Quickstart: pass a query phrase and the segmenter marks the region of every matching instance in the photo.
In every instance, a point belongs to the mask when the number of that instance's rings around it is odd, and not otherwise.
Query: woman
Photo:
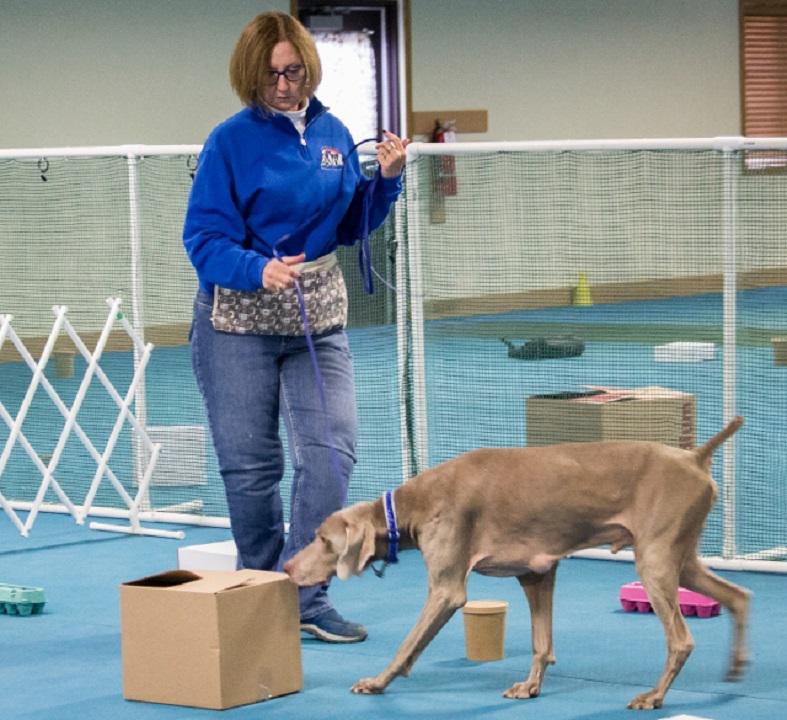
[[[241,33],[230,62],[231,85],[246,107],[216,127],[204,145],[185,217],[184,243],[199,280],[191,333],[193,368],[204,401],[226,493],[239,567],[275,570],[311,540],[321,520],[344,505],[355,455],[357,429],[352,364],[345,331],[347,295],[334,252],[339,244],[353,244],[363,231],[380,225],[399,194],[408,141],[389,133],[376,147],[380,170],[372,182],[363,178],[351,136],[345,126],[313,96],[322,76],[315,44],[304,27],[289,15],[272,11],[255,17]],[[328,601],[327,585],[300,589],[301,629],[329,642],[357,642],[366,638],[366,629],[341,617]],[[279,433],[280,415],[287,429],[293,476],[289,532],[285,538],[280,487],[285,461]]]

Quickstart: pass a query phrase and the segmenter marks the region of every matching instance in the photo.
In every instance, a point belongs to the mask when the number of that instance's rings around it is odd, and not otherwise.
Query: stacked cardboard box
[[[686,449],[695,447],[695,400],[693,395],[660,387],[631,389],[593,388],[586,392],[571,392],[527,397],[526,403],[526,440],[528,446],[540,446],[566,442],[585,442],[605,440],[651,440]]]

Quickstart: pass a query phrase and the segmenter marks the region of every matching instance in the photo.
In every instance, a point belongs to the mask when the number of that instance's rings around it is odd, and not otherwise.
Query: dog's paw
[[[351,691],[356,694],[382,694],[386,686],[375,679],[377,678],[365,678],[358,681],[352,686]]]
[[[642,710],[657,709],[662,707],[663,700],[663,696],[658,695],[654,690],[652,690],[635,697],[627,706],[629,709]]]
[[[742,657],[734,657],[724,679],[729,682],[734,682],[740,680],[744,674],[748,664],[748,659],[744,656]]]
[[[504,692],[503,697],[511,699],[527,699],[537,697],[540,693],[540,684],[528,681],[516,683],[510,688]]]

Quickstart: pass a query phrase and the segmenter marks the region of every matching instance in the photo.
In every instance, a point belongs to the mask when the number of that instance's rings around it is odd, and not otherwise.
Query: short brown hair
[[[273,11],[260,14],[250,21],[243,30],[240,36],[230,59],[230,80],[232,88],[244,104],[248,106],[260,105],[262,101],[261,80],[262,74],[268,70],[273,49],[278,42],[289,41],[301,58],[306,70],[304,82],[304,92],[311,97],[320,83],[322,74],[320,61],[316,46],[307,29],[294,17],[285,13]]]

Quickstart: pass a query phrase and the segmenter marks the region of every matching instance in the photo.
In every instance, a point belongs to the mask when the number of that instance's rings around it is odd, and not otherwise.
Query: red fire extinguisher
[[[457,183],[455,163],[455,157],[446,155],[436,156],[434,185],[435,193],[441,197],[453,196],[457,195]],[[453,122],[442,123],[440,120],[436,120],[435,127],[432,134],[432,142],[447,143],[456,141],[455,127]]]

